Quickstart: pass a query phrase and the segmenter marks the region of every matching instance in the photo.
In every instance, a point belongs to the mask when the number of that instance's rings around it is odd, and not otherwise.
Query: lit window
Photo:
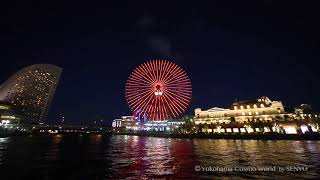
[[[257,108],[257,106],[258,105],[254,104],[254,108]]]
[[[244,109],[243,105],[241,105],[240,108],[243,109]]]
[[[247,105],[247,109],[250,109],[250,105]]]
[[[234,106],[234,109],[237,110],[238,109],[237,106]]]
[[[243,113],[242,111],[242,115],[245,115],[244,111]]]
[[[249,115],[252,115],[251,111],[250,113],[249,111]]]
[[[261,104],[260,107],[263,108],[264,108],[264,104]]]
[[[256,115],[260,115],[258,114],[260,113],[256,112],[255,111]]]

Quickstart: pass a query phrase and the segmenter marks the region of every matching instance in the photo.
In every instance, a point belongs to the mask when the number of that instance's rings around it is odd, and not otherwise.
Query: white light
[[[279,129],[275,127],[272,127],[273,132],[279,132]]]
[[[285,126],[284,129],[287,135],[288,134],[297,134],[296,128],[293,126]]]
[[[5,125],[9,124],[11,122],[8,120],[2,120],[2,124]]]
[[[160,96],[164,93],[160,91],[156,91],[155,94],[156,96]]]
[[[317,128],[313,125],[311,125],[311,128],[313,132],[317,132]]]
[[[270,129],[268,127],[264,127],[264,131],[266,132],[270,132]]]
[[[304,134],[309,131],[307,126],[305,125],[301,125],[301,130],[303,134]]]
[[[58,133],[58,130],[51,131],[53,130],[48,130],[48,132],[53,134]]]

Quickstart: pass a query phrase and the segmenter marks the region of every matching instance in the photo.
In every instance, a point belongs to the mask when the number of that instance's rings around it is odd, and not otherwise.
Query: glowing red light
[[[149,120],[163,120],[181,115],[189,104],[191,99],[192,90],[190,81],[185,71],[176,64],[165,60],[152,60],[137,67],[128,78],[125,91],[127,101],[132,111],[142,110],[147,113]]]

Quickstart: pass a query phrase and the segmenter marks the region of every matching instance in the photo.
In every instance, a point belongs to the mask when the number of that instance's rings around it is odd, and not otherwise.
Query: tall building
[[[41,123],[45,120],[51,103],[54,96],[55,92],[62,70],[62,68],[53,65],[47,64],[36,64],[24,68],[19,71],[12,76],[0,86],[0,101],[2,102],[9,103],[17,109],[22,116],[27,120]]]

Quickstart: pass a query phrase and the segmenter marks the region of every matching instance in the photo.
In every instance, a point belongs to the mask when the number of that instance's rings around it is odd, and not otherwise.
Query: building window
[[[254,113],[257,115],[259,115],[259,113],[257,112]]]
[[[243,105],[241,105],[240,108],[243,109],[244,109]]]
[[[257,106],[258,105],[254,104],[254,108],[257,108]]]
[[[250,105],[247,105],[247,109],[250,109]]]
[[[243,113],[242,111],[242,115],[245,115],[244,111]]]
[[[249,115],[252,115],[251,111],[250,113],[249,111]]]
[[[264,108],[264,104],[261,104],[260,107],[263,108]]]

